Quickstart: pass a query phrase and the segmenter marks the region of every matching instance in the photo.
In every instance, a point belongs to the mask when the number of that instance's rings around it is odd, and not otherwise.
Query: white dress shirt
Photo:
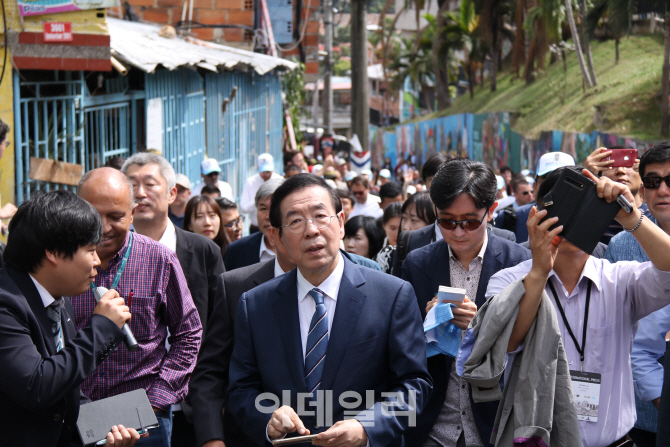
[[[261,240],[260,248],[259,253],[259,262],[263,262],[268,261],[274,258],[276,258],[276,253],[271,250],[266,246],[265,241],[265,236],[263,236]]]
[[[220,190],[221,196],[230,200],[235,203],[235,198],[233,194],[232,187],[226,182],[219,180],[216,186]],[[190,198],[201,194],[201,190],[206,185],[204,181],[196,185],[191,192]]]
[[[640,319],[670,303],[670,272],[659,271],[650,262],[644,263],[622,261],[612,264],[608,261],[591,257],[587,260],[575,289],[569,294],[553,270],[548,277],[554,284],[568,322],[581,347],[586,296],[589,282],[593,283],[589,311],[584,371],[601,374],[598,422],[578,421],[583,447],[599,447],[608,445],[624,436],[633,426],[636,420],[631,359],[633,340]],[[490,278],[486,294],[487,298],[501,293],[503,289],[516,280],[525,276],[531,270],[532,260],[527,260],[514,267],[503,269]],[[564,349],[571,370],[579,370],[581,366],[580,356],[560,315],[549,287],[545,285],[545,290],[554,304]]]
[[[276,257],[275,256],[274,269],[274,277],[276,278],[284,274],[285,273],[281,267]]]
[[[168,219],[167,222],[166,228],[161,238],[158,242],[162,244],[174,252],[176,252],[176,231],[173,223]]]
[[[30,277],[36,287],[41,299],[42,299],[45,309],[52,304],[55,300],[55,298],[36,280],[33,276],[29,274]]]
[[[312,285],[301,273],[299,268],[297,272],[298,306],[302,349],[304,358],[306,350],[306,346],[310,325],[316,308],[316,304],[309,292],[316,287],[325,293],[324,303],[327,311],[328,326],[329,334],[331,329],[341,282],[344,270],[344,260],[340,252],[338,262],[336,267],[329,277],[324,280],[320,285]]]
[[[255,197],[260,187],[265,181],[259,174],[255,174],[247,179],[244,185],[240,201],[240,212],[244,214],[248,214],[250,218],[250,224],[257,227],[258,225],[256,210]],[[281,175],[273,172],[270,179],[283,178]]]
[[[383,211],[380,206],[381,199],[377,196],[370,194],[369,193],[365,203],[361,204],[356,200],[352,211],[349,217],[349,219],[356,216],[361,215],[369,216],[377,218],[383,215]]]

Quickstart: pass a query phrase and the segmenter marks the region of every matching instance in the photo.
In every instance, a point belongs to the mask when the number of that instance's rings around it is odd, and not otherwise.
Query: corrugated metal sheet
[[[288,70],[294,70],[298,65],[287,60],[262,54],[197,40],[178,37],[170,39],[159,36],[160,25],[148,24],[128,21],[107,17],[108,24],[111,41],[111,52],[114,57],[146,72],[151,73],[160,65],[170,70],[183,66],[196,66],[213,71],[222,70],[245,71],[253,70],[258,74],[263,75],[277,68]]]

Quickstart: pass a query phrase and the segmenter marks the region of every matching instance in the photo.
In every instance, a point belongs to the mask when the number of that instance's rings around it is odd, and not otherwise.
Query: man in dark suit
[[[65,447],[78,438],[75,428],[81,400],[79,385],[125,337],[120,328],[131,318],[128,308],[115,290],[108,291],[96,306],[88,323],[77,334],[74,323],[74,312],[68,296],[76,296],[87,290],[96,275],[96,267],[101,264],[95,249],[101,238],[102,224],[99,213],[89,204],[66,190],[36,195],[21,206],[10,223],[10,233],[4,255],[6,267],[0,270],[0,361],[3,366],[0,371],[0,438],[5,446],[52,446]],[[118,427],[107,436],[107,445],[133,446],[139,437],[136,431]]]
[[[276,250],[268,238],[268,232],[271,225],[269,216],[270,212],[270,205],[273,193],[282,183],[285,179],[270,179],[261,185],[255,195],[255,199],[257,218],[259,231],[248,236],[235,241],[229,245],[225,260],[226,270],[229,271],[257,263],[266,261],[275,257]]]
[[[429,309],[437,303],[436,295],[441,285],[466,289],[466,296],[463,302],[453,302],[454,324],[465,330],[478,308],[484,304],[487,285],[491,276],[504,268],[514,266],[530,257],[530,251],[495,235],[485,223],[496,207],[495,199],[497,188],[495,174],[486,164],[458,158],[443,165],[433,179],[430,192],[437,211],[437,223],[443,239],[409,253],[402,266],[402,277],[413,285],[421,313],[424,318]],[[455,447],[488,446],[499,402],[475,404],[472,400],[469,385],[455,373],[454,358],[439,354],[428,359],[428,368],[435,385],[427,407],[418,419],[416,427],[410,428],[405,435],[410,445],[430,447],[437,446]]]
[[[414,303],[415,297],[409,284],[374,270],[358,266],[340,255],[339,246],[344,233],[341,205],[338,195],[319,177],[309,174],[298,174],[285,181],[273,194],[270,216],[278,250],[286,253],[297,265],[297,269],[263,284],[244,294],[238,305],[234,348],[230,368],[230,387],[226,411],[230,411],[256,445],[269,445],[269,441],[296,432],[301,435],[318,432],[318,437],[311,442],[317,445],[361,446],[366,444],[390,446],[404,445],[403,434],[416,414],[423,409],[431,388],[431,380],[426,371],[425,346],[420,315]]]

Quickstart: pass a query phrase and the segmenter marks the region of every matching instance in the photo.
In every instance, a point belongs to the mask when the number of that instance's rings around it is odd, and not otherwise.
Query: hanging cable
[[[8,34],[6,16],[5,9],[4,0],[0,0],[2,8],[3,19],[4,37],[4,59],[3,64],[2,71],[0,75],[0,86],[4,78],[7,63],[8,51]]]

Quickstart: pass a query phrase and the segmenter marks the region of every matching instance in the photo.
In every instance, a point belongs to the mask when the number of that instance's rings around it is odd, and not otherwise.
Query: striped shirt
[[[152,239],[135,233],[129,257],[117,288],[120,295],[126,299],[132,289],[133,296],[130,306],[131,317],[130,327],[139,345],[139,349],[131,354],[122,343],[82,384],[81,391],[93,401],[141,388],[145,389],[152,406],[164,410],[184,399],[188,391],[188,381],[195,365],[203,329],[176,254]],[[77,330],[86,325],[96,305],[93,293],[90,289],[85,293],[71,299],[75,312]],[[98,269],[95,285],[110,288],[128,244],[127,240],[119,252],[114,256],[105,270]],[[165,342],[169,332],[169,347],[168,352]]]

